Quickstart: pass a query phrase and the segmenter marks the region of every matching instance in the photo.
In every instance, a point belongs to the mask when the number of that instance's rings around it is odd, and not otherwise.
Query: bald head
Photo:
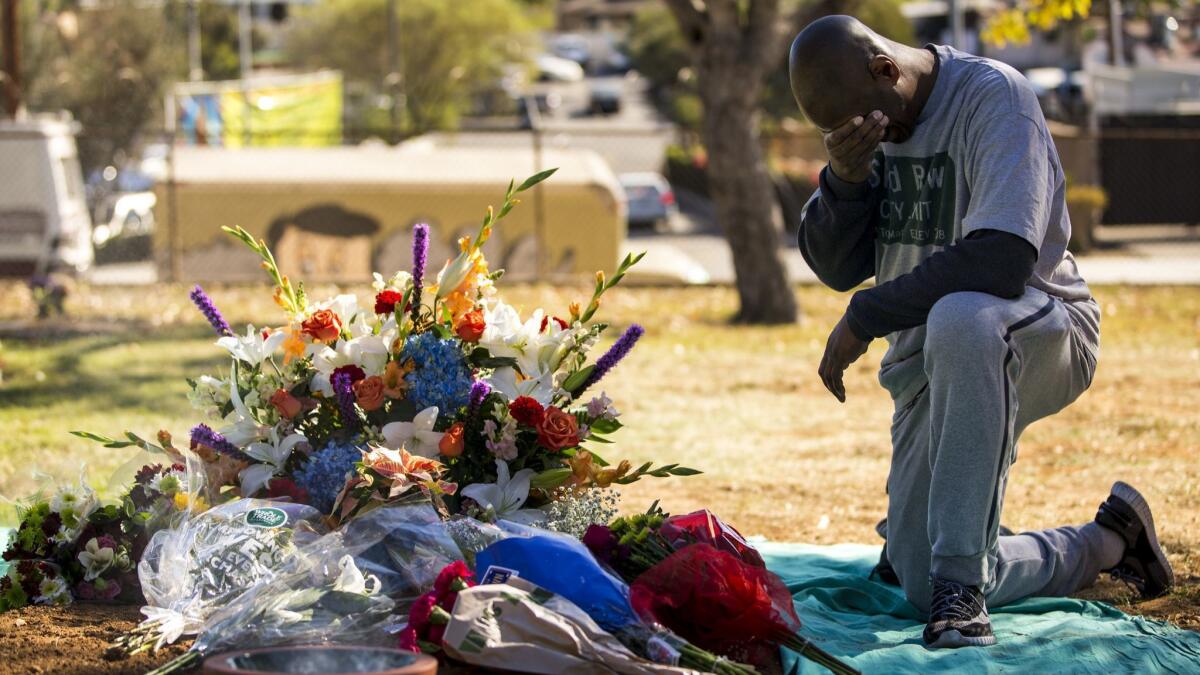
[[[889,119],[886,141],[902,142],[911,136],[920,110],[936,72],[936,60],[932,52],[903,45],[881,37],[852,16],[824,16],[806,26],[793,41],[789,61],[790,80],[794,96],[802,112],[821,130],[828,131],[858,116],[866,116],[877,109]]]
[[[891,56],[888,43],[855,18],[847,16],[828,16],[812,22],[796,37],[792,45],[789,62],[791,86],[798,105],[814,124],[823,129],[833,128],[851,117],[869,112],[877,106],[878,87],[871,69],[873,59],[878,56]]]

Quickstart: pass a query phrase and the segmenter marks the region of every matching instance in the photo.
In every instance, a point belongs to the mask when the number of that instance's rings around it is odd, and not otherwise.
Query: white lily
[[[218,339],[217,344],[227,350],[234,357],[253,366],[258,366],[271,357],[287,337],[285,331],[277,331],[264,338],[261,331],[249,324],[245,336],[229,336]]]
[[[544,406],[549,406],[559,389],[556,385],[554,372],[537,373],[536,377],[526,377],[512,367],[498,368],[486,380],[493,389],[501,394],[511,401],[521,396],[528,396],[535,399]]]
[[[349,340],[339,340],[334,347],[317,344],[311,345],[308,349],[308,353],[312,358],[313,367],[318,371],[311,380],[311,389],[331,398],[334,394],[331,382],[332,374],[337,368],[348,365],[358,365],[369,376],[382,374],[387,362],[390,339],[386,334],[379,335],[366,335]]]
[[[457,257],[447,262],[437,276],[437,289],[436,298],[442,299],[458,289],[475,267],[475,261],[471,251],[461,251]]]
[[[277,429],[272,428],[269,433],[269,438],[267,442],[260,441],[249,444],[243,451],[248,455],[261,463],[249,465],[239,473],[242,497],[251,497],[270,481],[274,476],[283,472],[285,464],[297,445],[308,441],[306,437],[298,433],[291,434],[281,439]]]
[[[97,538],[93,537],[87,543],[84,550],[77,555],[77,559],[86,571],[85,581],[93,581],[112,565],[115,557],[114,549],[107,547],[100,547]]]
[[[429,407],[417,414],[412,422],[395,422],[384,425],[381,431],[386,443],[386,447],[396,450],[403,448],[412,454],[427,458],[435,458],[439,452],[439,445],[444,434],[433,430],[440,410],[436,407]]]
[[[351,555],[345,555],[339,560],[340,575],[333,585],[333,590],[343,592],[366,595],[373,595],[378,592],[382,584],[376,575],[365,576],[357,567]]]
[[[531,479],[536,473],[531,469],[522,469],[511,477],[507,463],[502,460],[496,460],[497,472],[497,483],[477,483],[468,486],[461,491],[462,496],[472,499],[483,507],[492,511],[496,518],[527,525],[534,525],[545,521],[546,513],[537,509],[521,509],[528,497]]]
[[[233,409],[225,419],[226,425],[219,430],[222,436],[236,446],[241,447],[253,441],[263,438],[267,433],[270,427],[259,423],[243,400],[237,385],[236,367],[231,370],[231,375],[229,385],[230,399]]]

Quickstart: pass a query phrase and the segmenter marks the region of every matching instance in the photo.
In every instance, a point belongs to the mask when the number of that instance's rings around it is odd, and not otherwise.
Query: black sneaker
[[[924,643],[931,648],[955,648],[967,646],[987,646],[996,644],[983,594],[976,588],[937,578],[932,578],[932,598],[930,618],[923,634]]]
[[[1113,485],[1110,496],[1100,506],[1095,519],[1096,523],[1119,534],[1127,545],[1123,559],[1114,567],[1107,571],[1115,579],[1126,582],[1135,588],[1143,599],[1156,598],[1166,593],[1174,586],[1174,575],[1169,563],[1158,541],[1151,511],[1144,497],[1133,487],[1119,480]]]

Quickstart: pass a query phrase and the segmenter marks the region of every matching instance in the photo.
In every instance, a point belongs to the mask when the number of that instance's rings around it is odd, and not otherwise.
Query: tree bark
[[[795,322],[798,308],[780,252],[782,225],[781,210],[768,173],[758,131],[758,103],[768,69],[776,67],[785,31],[778,17],[779,0],[753,0],[746,12],[740,12],[734,0],[666,0],[690,47],[704,113],[703,134],[708,154],[708,184],[719,224],[731,248],[740,308],[734,320],[741,323],[774,324]]]

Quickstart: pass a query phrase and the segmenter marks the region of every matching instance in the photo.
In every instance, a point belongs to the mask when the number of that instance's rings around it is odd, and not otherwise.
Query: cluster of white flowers
[[[39,588],[39,595],[33,599],[33,604],[46,605],[69,605],[72,599],[67,582],[61,575],[50,576],[50,574],[44,575]]]
[[[607,524],[617,516],[619,499],[615,491],[602,489],[585,489],[583,490],[561,490],[544,509],[546,513],[544,528],[578,538],[582,538],[591,524]]]
[[[62,544],[73,542],[85,525],[89,516],[99,507],[99,501],[94,491],[86,484],[81,476],[78,488],[67,485],[60,486],[49,502],[50,511],[59,514],[62,523],[57,533],[50,537],[51,543]]]
[[[227,383],[206,374],[194,381],[192,390],[188,394],[188,400],[193,408],[203,414],[206,419],[217,422],[223,418],[219,410],[229,402],[229,389]]]
[[[547,317],[541,309],[535,310],[528,320],[522,322],[516,309],[499,300],[485,310],[486,327],[478,344],[495,357],[516,359],[517,366],[496,369],[487,381],[497,391],[510,400],[527,395],[547,407],[562,392],[561,384],[567,373],[560,371],[566,359],[577,347],[580,328],[560,325],[558,321]]]

